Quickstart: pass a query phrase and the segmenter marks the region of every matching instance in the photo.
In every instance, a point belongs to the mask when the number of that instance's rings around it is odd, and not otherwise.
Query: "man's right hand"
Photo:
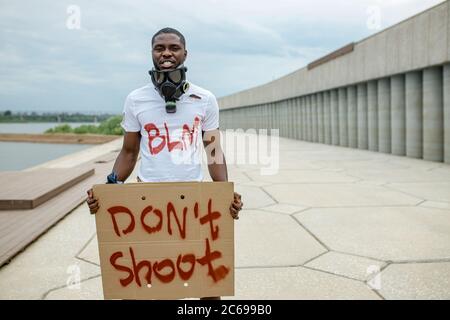
[[[93,189],[92,188],[87,191],[88,197],[86,200],[91,214],[95,214],[98,210],[99,208],[99,204],[98,199],[94,198],[93,191]]]

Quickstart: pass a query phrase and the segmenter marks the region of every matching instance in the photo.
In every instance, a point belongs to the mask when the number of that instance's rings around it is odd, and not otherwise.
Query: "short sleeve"
[[[133,100],[128,95],[125,101],[123,112],[123,118],[121,124],[122,128],[127,132],[137,132],[141,130],[141,127],[132,109],[133,105]]]
[[[209,97],[205,112],[205,117],[202,130],[205,131],[210,131],[219,128],[219,109],[218,104],[216,98],[212,93]]]

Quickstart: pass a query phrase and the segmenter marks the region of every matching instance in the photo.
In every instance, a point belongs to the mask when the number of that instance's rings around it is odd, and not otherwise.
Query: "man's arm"
[[[117,179],[120,181],[125,181],[129,176],[132,172],[136,164],[139,155],[140,141],[141,137],[140,132],[126,132],[124,136],[123,145],[121,150],[115,162],[113,167],[113,171],[117,174]]]
[[[141,136],[139,132],[126,132],[124,136],[123,145],[121,150],[117,158],[113,167],[113,171],[117,174],[117,180],[121,181],[125,181],[129,176],[132,172],[136,164],[139,153],[140,140]],[[88,196],[87,201],[86,199],[91,215],[97,212],[100,205],[98,199],[94,198],[92,187],[91,189],[87,191]]]
[[[221,146],[220,137],[220,133],[219,129],[214,130],[202,132],[203,136],[203,141],[207,158],[208,170],[213,181],[228,181],[228,176],[226,163],[224,154]],[[234,191],[234,200],[230,207],[230,213],[234,219],[239,219],[239,211],[242,209],[243,203],[241,200],[241,195]]]
[[[208,170],[211,177],[213,181],[228,181],[228,176],[226,163],[224,155],[221,147],[220,136],[220,132],[217,128],[216,130],[206,131],[202,131],[203,137],[203,142],[205,150],[207,156]]]

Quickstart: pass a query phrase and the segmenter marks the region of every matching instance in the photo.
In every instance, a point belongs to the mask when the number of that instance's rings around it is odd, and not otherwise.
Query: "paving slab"
[[[81,252],[77,255],[77,257],[83,260],[99,266],[100,266],[99,252],[98,247],[98,242],[96,234],[94,234],[91,238],[85,245]]]
[[[279,203],[279,204],[272,205],[262,208],[262,210],[267,211],[285,214],[292,214],[301,211],[305,210],[309,207],[299,206],[297,206]]]
[[[242,185],[235,185],[235,191],[242,195],[242,200],[246,209],[254,209],[267,206],[276,203],[270,196],[259,187],[255,187]]]
[[[324,247],[305,230],[290,216],[261,211],[251,210],[243,210],[240,215],[240,219],[235,225],[235,247],[236,261],[235,263],[237,267],[252,266],[274,266],[299,265],[326,251]]]
[[[393,183],[398,182],[431,182],[450,181],[450,171],[444,170],[431,170],[419,169],[412,167],[407,169],[385,170],[374,170],[369,167],[362,169],[351,169],[351,175],[358,178],[365,179],[380,180]]]
[[[444,210],[419,207],[384,207],[366,208],[333,208],[311,209],[294,215],[302,224],[332,250],[354,254],[386,261],[422,260],[431,259],[450,259],[450,225],[449,212]]]
[[[95,223],[93,218],[88,212],[87,207],[84,203],[58,223],[58,228],[53,228],[33,243],[23,252],[14,258],[12,262],[0,269],[0,299],[41,299],[44,293],[55,287],[65,285],[71,275],[79,271],[81,278],[87,278],[100,273],[99,267],[75,258],[77,254],[87,242],[95,231]]]
[[[450,210],[450,202],[446,202],[428,201],[424,201],[418,206],[433,208],[448,210]]]
[[[344,207],[367,206],[411,205],[414,206],[423,200],[419,198],[407,195],[401,192],[374,185],[366,185],[360,184],[355,187],[355,184],[347,184],[335,183],[333,184],[279,184],[263,187],[269,194],[279,202],[289,204],[312,207]]]
[[[104,298],[102,288],[102,283],[101,276],[99,275],[89,279],[84,280],[77,285],[66,286],[61,288],[54,289],[46,294],[45,300],[103,300]]]
[[[311,268],[328,272],[338,275],[340,275],[358,280],[365,281],[371,279],[375,270],[379,270],[387,264],[382,261],[346,254],[335,252],[328,252],[304,265]]]
[[[323,171],[313,170],[282,170],[276,175],[261,175],[259,171],[249,171],[247,174],[254,180],[275,183],[333,183],[342,182],[340,183],[353,182],[359,180],[358,178],[352,177],[342,173],[336,172],[330,172],[324,173]]]
[[[440,262],[438,263],[425,263],[395,264],[389,265],[386,269],[381,272],[380,281],[381,289],[378,291],[387,299],[441,299],[450,300],[450,262]]]
[[[450,203],[450,182],[419,182],[415,183],[390,183],[386,185],[388,187],[392,189],[404,192],[408,194],[428,200],[439,202],[445,202]]]
[[[363,282],[344,278],[322,272],[300,267],[293,267],[291,268],[259,268],[237,269],[235,273],[236,283],[236,287],[234,299],[244,299],[259,300],[272,299],[276,300],[283,299],[289,300],[318,299],[324,300],[329,299],[338,299],[342,300],[349,299],[376,300],[381,298]]]

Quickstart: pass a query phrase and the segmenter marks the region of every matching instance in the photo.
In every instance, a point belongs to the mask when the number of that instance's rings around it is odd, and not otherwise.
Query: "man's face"
[[[154,42],[152,48],[152,56],[154,65],[156,69],[163,70],[167,70],[174,69],[185,61],[187,53],[183,44],[180,39],[176,34],[168,33],[163,33],[154,38]]]

